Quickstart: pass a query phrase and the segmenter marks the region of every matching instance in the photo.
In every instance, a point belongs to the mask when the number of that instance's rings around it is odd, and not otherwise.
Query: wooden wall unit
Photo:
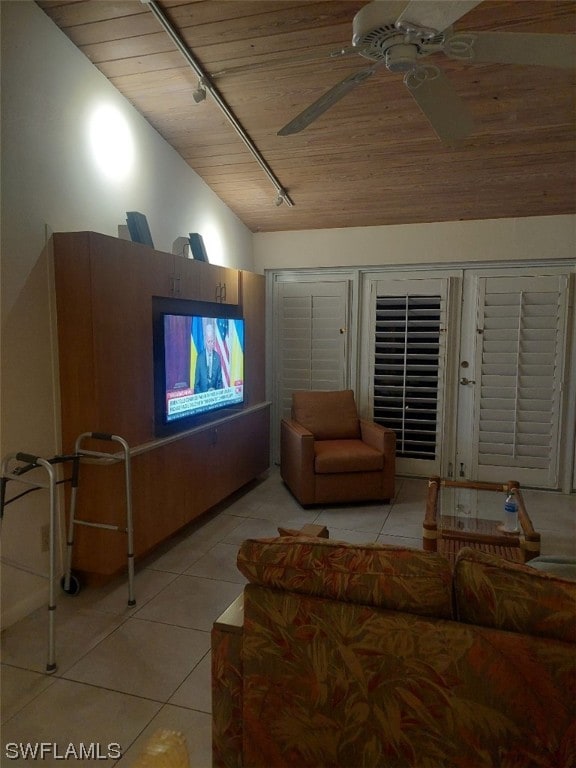
[[[265,282],[263,276],[212,265],[159,252],[142,245],[91,232],[55,233],[53,239],[60,373],[62,453],[72,452],[78,434],[95,431],[117,434],[127,440],[131,449],[135,554],[141,556],[269,467],[269,404],[265,402],[264,303]],[[212,421],[174,436],[157,440],[154,434],[152,296],[239,303],[246,321],[245,380],[245,408],[230,415],[216,412]],[[121,522],[124,514],[123,464],[108,466],[82,465],[78,499],[78,516],[100,522]],[[73,567],[80,572],[107,577],[126,567],[126,546],[124,535],[99,529],[77,527]]]

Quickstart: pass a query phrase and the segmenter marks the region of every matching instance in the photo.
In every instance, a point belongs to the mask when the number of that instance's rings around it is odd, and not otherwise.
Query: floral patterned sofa
[[[238,567],[249,581],[238,603],[217,621],[212,629],[213,766],[285,768],[397,766],[479,768],[570,767],[576,766],[576,583],[469,549],[462,550],[453,569],[441,555],[378,545],[360,546],[313,538],[288,537],[245,541],[238,554]]]

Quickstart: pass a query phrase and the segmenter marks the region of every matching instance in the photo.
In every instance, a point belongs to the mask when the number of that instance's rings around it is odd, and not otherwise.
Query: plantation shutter
[[[407,280],[395,282],[378,281],[374,307],[373,401],[373,417],[376,422],[395,430],[397,437],[397,463],[399,472],[433,473],[439,471],[442,445],[444,384],[446,345],[447,280]]]
[[[277,399],[274,405],[274,444],[278,450],[277,428],[282,417],[290,417],[292,391],[297,390],[338,390],[348,387],[347,341],[348,337],[348,298],[349,284],[347,280],[319,282],[281,282],[276,284],[275,321],[277,331],[275,335],[276,345],[274,352],[277,374]]]
[[[489,277],[479,279],[479,296],[475,423],[477,479],[498,479],[506,475],[533,485],[556,486],[557,480],[559,420],[561,411],[567,284],[567,276]]]

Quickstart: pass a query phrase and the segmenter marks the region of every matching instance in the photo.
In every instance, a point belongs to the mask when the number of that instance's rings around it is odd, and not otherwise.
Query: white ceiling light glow
[[[89,125],[89,139],[94,160],[98,168],[104,176],[113,181],[122,181],[130,172],[134,163],[134,144],[128,123],[120,111],[115,107],[108,105],[102,105],[95,109],[90,118]]]

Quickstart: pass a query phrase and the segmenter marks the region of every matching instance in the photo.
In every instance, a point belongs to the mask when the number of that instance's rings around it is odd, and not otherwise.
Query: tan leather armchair
[[[297,391],[293,392],[291,419],[283,419],[281,423],[281,476],[292,493],[302,505],[378,500],[388,500],[395,495],[395,462],[396,436],[393,430],[359,418],[352,390],[337,391]]]

